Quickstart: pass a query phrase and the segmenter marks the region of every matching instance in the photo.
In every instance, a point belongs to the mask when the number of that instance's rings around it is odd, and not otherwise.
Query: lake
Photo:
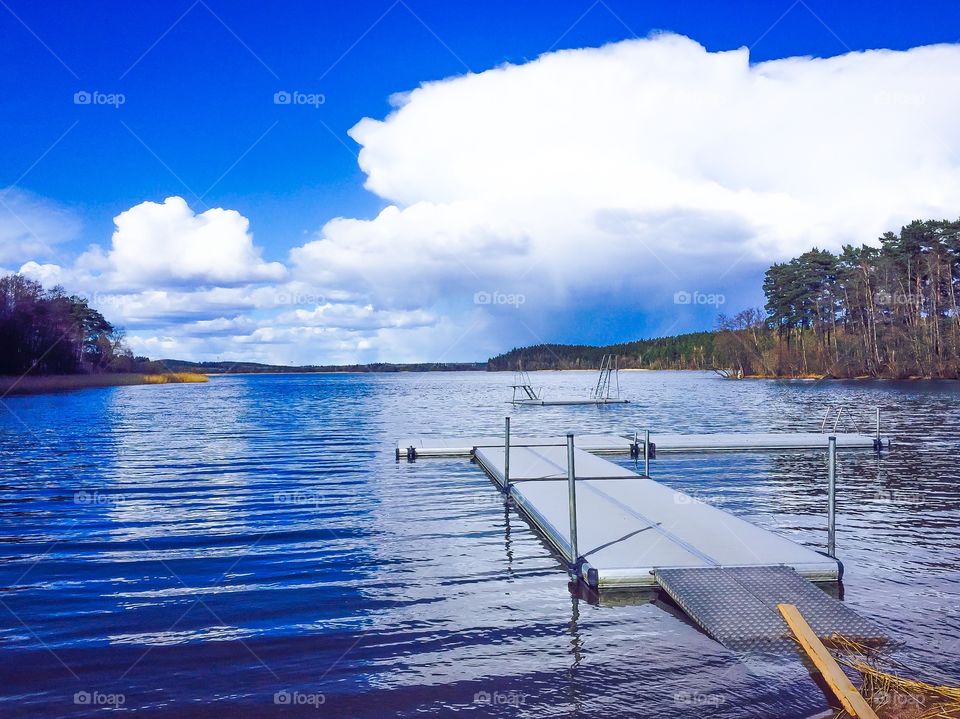
[[[145,716],[305,716],[744,717],[828,716],[828,701],[795,653],[776,656],[737,655],[704,635],[670,605],[643,595],[618,595],[591,602],[571,590],[565,568],[522,517],[506,507],[490,480],[465,458],[394,462],[395,441],[409,435],[461,436],[500,433],[508,411],[515,435],[575,432],[819,430],[826,411],[845,407],[838,431],[871,431],[876,405],[895,446],[880,457],[868,450],[839,453],[837,554],[845,564],[844,601],[882,626],[898,643],[893,652],[919,679],[956,683],[960,675],[957,638],[960,634],[960,382],[890,382],[730,381],[699,372],[622,372],[619,380],[630,405],[508,408],[510,373],[463,373],[228,376],[203,385],[132,386],[4,399],[0,411],[0,667],[0,716],[89,717],[115,707]],[[824,452],[665,455],[652,463],[652,477],[804,544],[823,550],[826,543],[826,464]],[[532,373],[547,396],[589,393],[595,373]]]

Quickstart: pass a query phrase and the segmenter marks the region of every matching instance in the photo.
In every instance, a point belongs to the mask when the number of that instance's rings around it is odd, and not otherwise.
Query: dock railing
[[[579,559],[577,529],[576,485],[575,466],[575,454],[574,437],[573,433],[567,433],[567,456],[568,498],[570,530],[570,553],[568,558],[571,564],[575,569]]]
[[[579,560],[577,529],[576,484],[575,461],[575,442],[573,433],[566,433],[567,458],[568,502],[570,535],[568,561],[575,569]],[[509,498],[510,492],[510,466],[511,432],[510,417],[506,416],[504,426],[504,490]],[[538,446],[564,446],[555,444],[535,445]]]
[[[580,559],[578,547],[577,524],[577,506],[575,452],[575,434],[566,433],[569,530],[569,548],[567,558],[571,566],[576,569]],[[828,438],[827,456],[828,472],[827,544],[827,555],[836,558],[836,489],[837,437],[831,434]],[[510,468],[511,433],[510,416],[505,418],[504,431],[504,490],[509,497],[511,489]],[[650,474],[650,460],[652,455],[649,428],[643,431],[643,442],[642,453],[644,465],[644,475],[649,478]],[[876,444],[880,447],[880,411],[877,407],[877,427]],[[564,446],[555,442],[526,446]],[[638,433],[634,433],[634,448],[639,444]]]
[[[828,539],[827,554],[831,557],[835,558],[835,539],[836,517],[836,437],[831,435],[828,439]]]

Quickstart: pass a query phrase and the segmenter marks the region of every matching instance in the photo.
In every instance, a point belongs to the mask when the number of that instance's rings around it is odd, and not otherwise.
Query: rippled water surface
[[[394,461],[395,440],[413,434],[454,437],[501,431],[512,376],[492,373],[244,376],[214,378],[209,384],[111,388],[2,400],[0,420],[0,715],[42,717],[98,715],[111,706],[149,716],[519,716],[810,717],[828,712],[826,697],[796,656],[762,657],[736,655],[705,636],[656,595],[618,595],[587,601],[570,589],[564,567],[522,518],[506,507],[490,481],[466,459]],[[960,490],[956,465],[960,441],[960,386],[956,383],[726,381],[705,373],[622,373],[623,394],[635,401],[625,406],[520,408],[512,411],[514,433],[760,430],[819,430],[827,407],[847,406],[839,428],[870,431],[874,406],[882,406],[885,430],[896,437],[893,452],[843,452],[839,468],[838,553],[845,565],[844,600],[899,641],[895,654],[925,679],[960,679]],[[653,477],[816,549],[825,547],[825,462],[821,452],[665,456],[653,462]],[[595,379],[591,373],[535,374],[548,395],[586,393]]]

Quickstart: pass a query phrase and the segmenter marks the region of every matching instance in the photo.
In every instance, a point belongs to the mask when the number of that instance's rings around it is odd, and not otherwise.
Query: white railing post
[[[579,558],[578,548],[577,527],[576,500],[574,445],[574,435],[568,432],[567,438],[568,482],[568,495],[570,530],[570,563],[575,567]]]
[[[650,475],[650,432],[648,428],[644,434],[644,448],[643,452],[644,462],[644,473],[648,478]]]
[[[510,484],[510,418],[508,415],[505,419],[505,433],[504,456],[504,485],[505,489],[509,494]]]
[[[828,547],[827,552],[830,557],[835,557],[835,538],[836,516],[836,437],[831,435],[828,439]]]

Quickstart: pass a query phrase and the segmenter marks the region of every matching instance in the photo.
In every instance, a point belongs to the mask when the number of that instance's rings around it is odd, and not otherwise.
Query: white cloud
[[[84,258],[88,263],[95,259],[108,266],[107,276],[111,284],[119,288],[130,288],[192,286],[225,286],[283,279],[286,270],[280,262],[265,262],[254,245],[247,218],[235,211],[215,208],[196,215],[181,197],[169,197],[162,203],[144,202],[116,216],[111,250],[104,257],[97,247]]]
[[[250,234],[248,219],[234,210],[210,210],[196,216],[181,198],[173,197],[160,204],[145,202],[115,217],[116,230],[107,249],[94,244],[69,265],[29,260],[18,271],[48,287],[61,283],[69,292],[83,296],[112,322],[128,330],[128,343],[136,353],[160,357],[212,358],[287,363],[355,362],[360,354],[372,362],[390,354],[391,348],[376,340],[383,329],[408,330],[432,326],[438,319],[424,309],[380,309],[361,295],[344,288],[323,289],[323,277],[289,278],[284,264],[264,261]]]
[[[0,263],[6,262],[18,264],[30,259],[56,259],[61,251],[57,246],[73,239],[79,234],[81,223],[71,212],[48,200],[14,188],[0,189]]]
[[[960,47],[943,45],[896,51],[857,52],[827,59],[800,57],[750,65],[747,49],[712,53],[687,38],[667,34],[590,49],[555,52],[528,63],[431,83],[394,98],[395,110],[384,120],[363,119],[352,129],[369,189],[394,203],[371,221],[338,219],[324,227],[319,238],[292,253],[293,262],[304,272],[322,272],[328,282],[365,290],[383,303],[406,307],[465,298],[495,280],[503,291],[527,292],[527,307],[571,308],[571,297],[603,297],[614,308],[631,304],[651,309],[681,288],[735,291],[745,273],[761,267],[818,245],[836,249],[843,243],[867,241],[916,217],[956,217],[960,203],[960,137],[955,128],[960,95],[948,91],[960,71]]]
[[[406,311],[396,310],[392,311],[378,310],[372,305],[356,306],[358,305],[325,303],[312,309],[297,309],[292,312],[279,315],[277,319],[280,323],[305,327],[326,327],[356,330],[390,328],[409,328],[431,326],[436,322],[436,317],[423,310]]]

